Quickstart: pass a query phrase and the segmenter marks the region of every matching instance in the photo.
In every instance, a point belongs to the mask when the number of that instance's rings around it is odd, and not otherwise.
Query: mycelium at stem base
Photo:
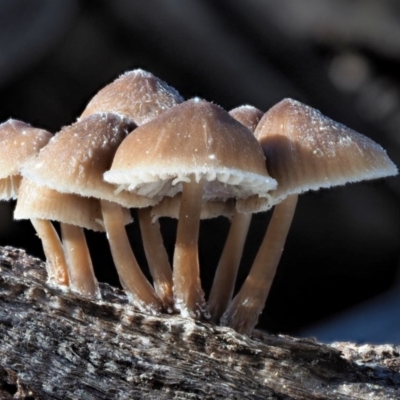
[[[85,236],[82,228],[71,224],[61,223],[61,232],[64,252],[69,272],[71,290],[74,290],[83,296],[91,298],[100,298],[100,293],[97,280],[95,276],[91,259]]]
[[[232,219],[231,227],[219,262],[217,268],[208,302],[212,322],[218,323],[221,317],[226,310],[232,298],[239,266],[252,215],[251,213],[240,213],[236,211]]]
[[[204,181],[196,182],[195,176],[191,175],[190,182],[182,182],[183,187],[180,207],[176,241],[173,262],[173,276],[175,303],[177,308],[181,311],[181,315],[198,319],[203,318],[209,319],[209,315],[204,298],[204,293],[201,286],[200,277],[198,253],[198,243],[200,219]]]
[[[160,225],[158,220],[152,221],[151,211],[151,207],[145,207],[137,210],[140,226],[143,244],[150,272],[153,279],[153,284],[156,292],[162,301],[167,311],[172,312],[174,308],[172,270],[169,262],[168,255],[165,249],[160,229]]]
[[[297,203],[298,195],[290,195],[275,207],[268,228],[248,276],[238,293],[232,301],[227,310],[221,318],[221,324],[232,328],[240,333],[250,335],[257,323],[260,315],[265,305],[282,253],[284,246],[293,218]]]
[[[38,219],[32,218],[31,222],[41,240],[46,259],[46,266],[48,274],[48,281],[61,285],[69,286],[69,281],[67,264],[64,255],[63,247],[58,235],[50,220]]]
[[[124,215],[122,207],[118,203],[102,200],[101,201],[104,223],[114,262],[120,278],[121,284],[131,298],[133,302],[141,311],[153,313],[161,312],[163,308],[161,301],[148,281],[142,272],[133,253],[131,246],[126,233]]]

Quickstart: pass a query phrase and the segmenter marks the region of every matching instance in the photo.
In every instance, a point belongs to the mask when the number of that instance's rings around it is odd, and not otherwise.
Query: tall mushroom
[[[210,199],[217,196],[224,199],[237,198],[239,203],[244,202],[251,195],[261,196],[267,203],[266,193],[277,183],[268,176],[262,151],[252,133],[220,107],[196,98],[176,106],[166,111],[157,118],[139,127],[123,141],[117,151],[111,168],[104,176],[106,181],[120,185],[125,189],[150,197],[173,196],[178,192],[182,192],[173,265],[174,294],[177,307],[183,315],[196,318],[209,317],[199,276],[198,245],[199,223],[203,198]],[[138,156],[134,158],[130,157],[133,150]]]
[[[236,210],[232,217],[231,226],[216,271],[208,302],[211,318],[213,322],[218,323],[221,317],[226,310],[232,298],[239,266],[252,215],[250,212],[243,213]],[[249,105],[243,105],[232,110],[228,113],[245,126],[253,133],[263,114],[259,109]]]
[[[182,102],[183,99],[176,90],[152,74],[141,69],[125,72],[117,79],[100,90],[90,101],[82,114],[82,118],[98,112],[115,113],[131,119],[139,126],[157,117],[166,110]],[[155,290],[167,310],[173,310],[172,272],[162,238],[158,221],[152,221],[151,216],[152,207],[144,207],[140,208],[138,203],[136,207],[141,230],[143,244]],[[131,156],[135,155],[134,148]]]
[[[271,193],[275,206],[269,226],[249,274],[247,278],[222,318],[222,324],[227,325],[244,334],[250,334],[257,322],[259,315],[264,307],[281,255],[296,207],[298,194],[310,190],[315,190],[363,180],[380,178],[397,174],[397,168],[389,158],[383,148],[370,139],[326,117],[318,111],[299,102],[289,99],[285,99],[270,109],[263,117],[256,128],[255,133],[265,153],[268,171],[278,182],[278,188]]]
[[[122,284],[131,297],[133,303],[143,311],[157,312],[161,310],[161,302],[141,270],[132,251],[125,229],[127,208],[134,206],[142,207],[152,205],[155,201],[123,191],[116,193],[113,185],[103,181],[103,174],[110,166],[115,152],[118,146],[128,133],[137,126],[131,120],[112,113],[97,113],[81,119],[75,123],[62,129],[34,161],[24,168],[24,176],[40,184],[45,185],[62,193],[68,193],[100,199],[103,218],[114,261]],[[56,165],[52,165],[54,158],[58,161]]]
[[[18,120],[10,119],[0,125],[0,143],[2,148],[0,178],[0,199],[4,200],[17,199],[18,193],[22,177],[20,173],[22,166],[38,153],[40,149],[46,145],[53,135],[46,130],[35,128],[30,125]],[[31,218],[31,222],[40,238],[46,258],[46,265],[49,282],[52,282],[63,285],[67,285],[69,281],[62,245],[56,231],[50,221],[35,218]]]
[[[40,186],[25,177],[21,182],[18,199],[14,214],[14,219],[29,219],[33,221],[40,221],[53,229],[52,221],[60,222],[67,268],[67,273],[62,270],[48,270],[49,280],[58,282],[58,274],[65,274],[70,284],[70,288],[83,296],[98,298],[100,294],[97,280],[94,274],[91,259],[82,228],[98,231],[104,231],[100,204],[98,200],[91,198],[85,198],[77,195],[62,193],[44,186]],[[49,257],[57,257],[52,242],[48,243],[48,239],[41,236],[44,248],[47,243]],[[53,240],[60,241],[56,232]]]

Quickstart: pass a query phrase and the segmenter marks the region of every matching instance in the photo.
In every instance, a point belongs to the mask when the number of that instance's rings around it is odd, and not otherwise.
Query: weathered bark
[[[148,316],[133,310],[123,292],[107,285],[101,285],[103,301],[91,301],[47,284],[44,266],[42,262],[27,255],[21,250],[0,247],[0,399],[268,399],[400,399],[400,363],[398,348],[394,346],[362,346],[340,343],[329,346],[320,344],[310,339],[297,339],[285,336],[271,336],[257,330],[251,339],[229,329],[174,316]]]

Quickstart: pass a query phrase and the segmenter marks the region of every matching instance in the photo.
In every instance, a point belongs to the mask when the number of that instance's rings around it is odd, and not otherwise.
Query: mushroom
[[[250,212],[243,213],[236,210],[232,217],[231,226],[225,244],[224,248],[217,267],[208,303],[212,321],[218,323],[221,317],[226,310],[232,298],[239,266],[252,215]],[[263,115],[261,111],[254,107],[249,105],[243,105],[232,110],[228,113],[245,126],[253,133],[259,121]]]
[[[58,254],[54,249],[55,244],[61,245],[61,254],[66,257],[67,273],[61,269],[48,269],[49,281],[58,281],[62,278],[69,280],[71,289],[86,297],[99,297],[100,293],[93,269],[91,259],[82,228],[90,229],[96,231],[104,231],[100,204],[98,200],[91,198],[86,198],[72,194],[61,193],[48,187],[39,185],[23,177],[21,184],[17,203],[14,214],[14,219],[30,219],[34,221],[39,221],[54,230],[55,235],[51,237],[56,243],[42,237],[40,231],[39,235],[43,242],[43,246],[48,248],[48,254],[53,258],[57,258]],[[61,243],[51,221],[60,222],[64,249],[63,253]],[[127,222],[129,222],[129,216],[126,216]]]
[[[130,118],[139,126],[157,117],[166,110],[182,102],[183,99],[176,90],[152,74],[141,69],[137,69],[125,73],[117,79],[99,91],[91,100],[82,114],[82,118],[97,112],[112,112]],[[166,309],[172,311],[173,307],[172,276],[172,271],[163,242],[158,221],[152,221],[151,214],[152,207],[143,207],[137,209],[143,244],[155,291],[162,301]],[[132,150],[132,157],[136,153]]]
[[[289,99],[285,99],[270,109],[263,117],[254,132],[263,149],[269,173],[278,181],[278,189],[271,193],[272,201],[275,206],[271,220],[263,241],[246,280],[221,319],[221,324],[230,326],[241,333],[250,334],[257,322],[259,315],[264,307],[277,268],[296,207],[298,194],[311,190],[316,190],[358,181],[379,178],[397,174],[397,168],[389,158],[383,148],[370,139],[326,117],[318,111],[299,102]]]
[[[249,196],[258,195],[268,203],[267,192],[277,184],[268,176],[262,151],[257,141],[250,131],[231,117],[221,108],[208,102],[196,98],[176,106],[166,111],[157,118],[139,127],[122,142],[117,151],[111,169],[103,175],[105,180],[119,185],[123,188],[149,197],[172,196],[182,191],[173,264],[173,275],[175,304],[182,315],[197,318],[208,316],[199,274],[198,248],[199,222],[203,199],[211,199],[215,197],[222,199],[238,198],[238,203],[245,202]],[[134,158],[130,157],[133,151],[139,156]]]
[[[77,122],[62,129],[48,145],[28,167],[23,170],[25,176],[39,184],[47,186],[62,193],[69,193],[100,199],[104,224],[113,257],[121,282],[134,304],[143,311],[161,311],[161,302],[141,270],[132,251],[125,231],[127,208],[135,206],[141,207],[152,205],[155,201],[123,191],[116,194],[114,186],[102,180],[103,174],[110,166],[115,152],[118,146],[125,137],[136,126],[131,120],[113,113],[97,113],[81,119]],[[54,158],[58,161],[56,165],[52,165]]]
[[[0,125],[0,143],[3,150],[1,158],[0,183],[0,199],[4,200],[17,199],[19,188],[22,178],[20,171],[21,167],[39,152],[40,149],[46,145],[53,135],[46,130],[35,128],[30,125],[18,120],[10,119]],[[51,282],[63,285],[68,285],[68,275],[62,246],[58,236],[51,222],[39,219],[31,218],[31,222],[40,238],[46,258],[46,266],[50,283]]]

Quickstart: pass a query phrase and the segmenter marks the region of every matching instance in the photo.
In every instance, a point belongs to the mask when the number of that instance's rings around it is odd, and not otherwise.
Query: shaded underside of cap
[[[81,117],[84,117],[97,112],[112,112],[129,117],[139,126],[155,118],[163,112],[179,103],[183,102],[183,99],[176,90],[152,74],[140,69],[131,71],[127,72],[113,82],[106,86],[97,93],[88,104]]]
[[[40,186],[29,180],[23,178],[20,188],[19,195],[14,214],[14,219],[43,219],[61,222],[77,226],[95,231],[104,231],[104,227],[100,201],[93,198],[87,198],[72,194],[60,193],[44,186]],[[125,225],[131,222],[131,218],[128,210],[126,210],[124,216]]]
[[[18,196],[18,191],[22,177],[18,174],[14,175],[13,175],[6,178],[0,179],[0,200],[7,200],[16,199]]]
[[[0,125],[0,146],[2,151],[0,159],[1,160],[0,179],[5,178],[9,176],[18,174],[21,166],[35,156],[42,147],[46,145],[53,135],[46,130],[35,128],[19,120],[10,119]]]
[[[277,184],[269,176],[265,166],[265,159],[260,146],[252,133],[218,106],[198,99],[193,99],[164,112],[160,117],[138,128],[123,141],[117,151],[111,168],[104,176],[106,180],[146,196],[173,196],[181,190],[181,182],[205,179],[205,198],[219,198],[223,200],[232,197],[244,198],[256,194],[263,197]]]
[[[103,181],[103,173],[110,167],[116,149],[129,132],[137,126],[132,121],[115,114],[108,113],[106,114],[94,114],[62,129],[37,156],[23,168],[22,174],[40,185],[49,187],[63,193],[72,193],[87,197],[92,197],[117,202],[126,207],[141,207],[150,205],[154,203],[145,198],[127,192],[115,193],[116,187]]]
[[[271,192],[275,204],[281,201],[290,194],[300,193],[310,190],[316,190],[358,181],[385,177],[398,174],[397,168],[387,155],[385,150],[379,145],[367,137],[353,130],[322,115],[319,111],[291,99],[285,99],[269,110],[264,116],[257,127],[255,133],[264,151],[266,157],[268,172],[278,181],[278,188]]]
[[[235,209],[235,203],[233,199],[230,199],[224,202],[216,200],[204,201],[201,207],[201,212],[200,219],[208,219],[215,218],[221,216],[231,219],[234,213]],[[151,214],[154,220],[163,217],[168,217],[178,219],[179,215],[181,196],[180,192],[178,194],[173,197],[164,197],[156,206],[152,207]]]

